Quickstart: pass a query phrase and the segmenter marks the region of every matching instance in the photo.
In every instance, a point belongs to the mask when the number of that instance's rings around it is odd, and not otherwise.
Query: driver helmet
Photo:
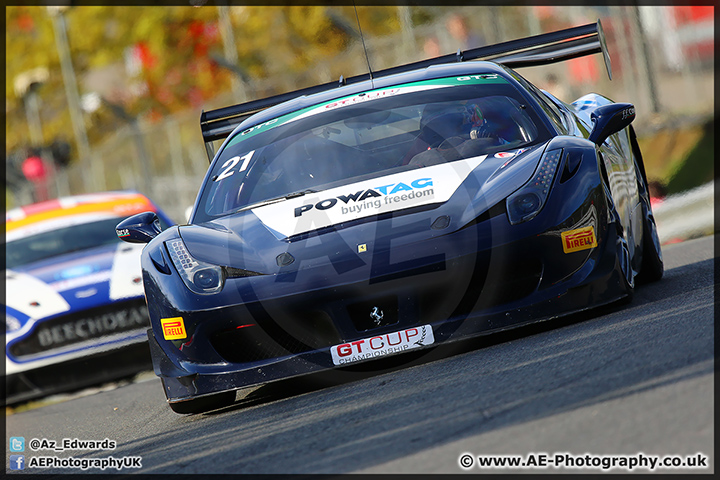
[[[515,107],[510,103],[506,97],[485,97],[487,98],[477,99],[475,105],[478,112],[482,112],[483,117],[482,122],[473,127],[470,133],[472,139],[491,137],[499,139],[504,143],[509,143],[513,141],[522,139],[522,135],[520,131],[517,123],[512,116]]]
[[[429,104],[425,107],[420,124],[421,130],[421,138],[427,143],[430,148],[436,148],[446,140],[455,137],[460,137],[466,140],[471,138],[471,132],[482,125],[484,121],[483,115],[477,104]]]

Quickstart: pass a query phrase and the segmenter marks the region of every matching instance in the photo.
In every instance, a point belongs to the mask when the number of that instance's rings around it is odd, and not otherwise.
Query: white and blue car
[[[142,248],[118,240],[114,227],[120,219],[134,213],[151,210],[157,213],[160,222],[170,226],[174,223],[147,198],[137,192],[108,192],[61,198],[6,211],[6,317],[6,367],[5,396],[7,405],[57,392],[70,390],[134,374],[151,366],[146,333],[149,324],[141,274],[140,255]]]

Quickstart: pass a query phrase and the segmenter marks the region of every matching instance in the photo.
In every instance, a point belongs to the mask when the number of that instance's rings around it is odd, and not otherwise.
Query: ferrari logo
[[[595,235],[593,226],[583,227],[583,228],[566,231],[561,234],[563,245],[563,249],[564,253],[569,253],[592,248],[597,247],[597,240]]]
[[[367,251],[367,245],[365,244],[361,244],[359,245],[358,246],[358,253],[362,253]]]
[[[172,318],[161,319],[161,321],[163,332],[163,336],[165,340],[174,340],[183,339],[187,337],[186,331],[184,326],[183,317],[174,317]]]
[[[384,317],[384,312],[377,307],[373,307],[371,311],[370,316],[374,323],[379,327]]]

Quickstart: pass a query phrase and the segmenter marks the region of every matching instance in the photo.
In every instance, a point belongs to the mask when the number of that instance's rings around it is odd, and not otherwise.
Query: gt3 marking
[[[182,317],[175,317],[171,318],[161,319],[163,334],[165,340],[177,340],[186,338],[187,334],[184,326],[184,322]]]
[[[342,365],[402,352],[429,345],[434,343],[434,337],[431,325],[426,325],[395,332],[376,336],[369,338],[333,346],[330,350],[334,365]]]
[[[279,120],[277,118],[269,121],[252,127],[242,132],[241,131],[241,136],[247,135],[248,134],[263,127],[274,124]]]
[[[566,231],[561,234],[563,245],[563,249],[564,253],[569,253],[592,248],[597,247],[597,240],[595,235],[593,226],[589,226],[578,229]]]

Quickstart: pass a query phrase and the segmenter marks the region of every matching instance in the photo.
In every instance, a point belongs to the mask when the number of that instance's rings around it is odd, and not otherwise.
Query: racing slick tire
[[[235,401],[236,396],[236,392],[234,391],[223,392],[194,399],[173,403],[169,403],[170,407],[175,413],[182,414],[192,414],[201,413],[221,408],[232,405]]]
[[[653,282],[661,279],[664,272],[664,266],[661,249],[661,245],[653,212],[649,200],[649,188],[642,160],[636,140],[633,143],[633,158],[636,170],[636,174],[642,207],[643,225],[642,256],[642,260],[640,271],[636,277],[637,282],[641,284]]]
[[[664,272],[664,267],[659,239],[654,217],[650,206],[646,207],[643,203],[643,252],[641,270],[635,279],[640,283],[650,283],[661,279]]]

